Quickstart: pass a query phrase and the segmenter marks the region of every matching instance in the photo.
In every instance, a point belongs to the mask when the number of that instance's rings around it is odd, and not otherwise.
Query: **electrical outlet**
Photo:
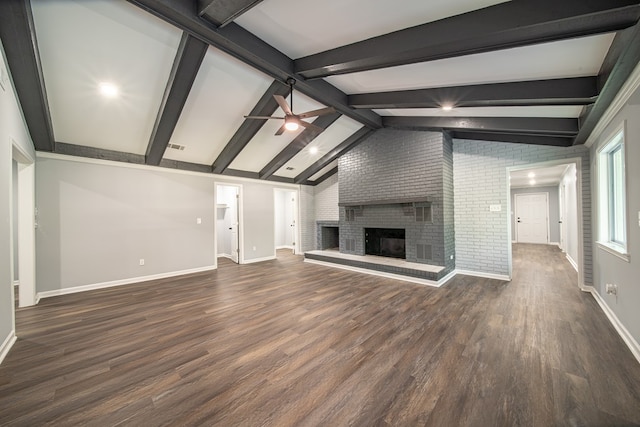
[[[616,295],[617,297],[618,288],[616,284],[606,284],[605,287],[606,293],[610,295]]]
[[[145,264],[145,260],[144,259],[140,259],[139,261],[139,265],[142,266],[146,265]]]
[[[253,251],[256,251],[257,249],[257,247],[255,246],[253,246]]]

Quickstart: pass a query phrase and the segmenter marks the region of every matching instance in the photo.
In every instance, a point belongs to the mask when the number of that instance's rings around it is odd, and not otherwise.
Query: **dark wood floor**
[[[511,283],[459,275],[442,288],[432,288],[303,263],[301,258],[282,251],[278,260],[242,266],[220,259],[220,268],[213,272],[46,299],[35,307],[17,311],[18,341],[0,368],[0,426],[64,425],[133,426],[188,425],[254,426],[322,425],[395,426],[569,426],[640,425],[640,367],[592,298],[578,290],[576,274],[556,247],[518,244],[514,249],[514,278]]]

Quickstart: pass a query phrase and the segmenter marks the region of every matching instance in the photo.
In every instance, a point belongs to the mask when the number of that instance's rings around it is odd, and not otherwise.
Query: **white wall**
[[[33,158],[35,157],[33,145],[24,122],[11,79],[1,82],[5,86],[0,88],[0,359],[9,346],[15,332],[14,328],[13,291],[12,225],[13,207],[13,162],[12,147],[15,143],[23,151]],[[9,75],[4,53],[4,47],[0,44],[2,59],[0,63],[3,75]]]
[[[319,184],[314,188],[315,196],[315,213],[316,221],[339,221],[339,208],[338,204],[339,196],[338,174],[335,174]]]
[[[626,212],[627,216],[627,233],[629,258],[628,262],[607,252],[594,243],[593,249],[594,257],[594,279],[593,284],[601,298],[633,337],[636,343],[640,342],[640,228],[639,220],[640,204],[640,192],[637,187],[640,182],[640,168],[638,164],[640,157],[640,90],[639,88],[603,131],[591,148],[591,170],[596,177],[597,151],[618,126],[625,121],[626,131],[626,137],[625,141],[627,200]],[[592,182],[592,191],[595,196],[593,206],[594,224],[593,229],[594,241],[598,235],[597,225],[599,198],[597,181],[595,178]],[[605,291],[605,283],[618,284],[618,295],[608,295]]]
[[[214,189],[213,180],[200,176],[129,167],[125,165],[87,162],[74,158],[52,158],[39,156],[36,165],[36,204],[38,209],[39,227],[36,233],[38,292],[52,291],[140,277],[214,267]],[[139,265],[139,259],[144,259],[144,265]]]

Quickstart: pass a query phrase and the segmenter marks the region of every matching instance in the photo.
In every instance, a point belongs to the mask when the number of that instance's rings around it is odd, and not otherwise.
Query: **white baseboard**
[[[12,330],[6,338],[0,347],[0,363],[3,363],[2,362],[16,341],[17,338],[15,334],[15,331]]]
[[[494,279],[505,281],[511,281],[511,279],[508,275],[504,275],[491,273],[482,272],[467,270],[456,269],[455,272],[457,274],[466,275],[485,278]]]
[[[272,260],[276,259],[276,256],[274,255],[266,257],[258,258],[257,258],[246,260],[248,259],[243,260],[242,264],[248,264],[266,261]]]
[[[37,293],[36,298],[36,305],[40,298],[45,298],[62,295],[99,289],[125,285],[160,279],[208,271],[216,269],[216,266],[206,266],[197,268],[171,272],[145,276],[136,277],[111,281],[73,287],[41,292]]]
[[[567,253],[566,252],[566,257],[569,262],[576,271],[577,272],[579,271],[578,266],[578,265],[574,259]]]
[[[586,286],[581,289],[586,292],[590,292],[601,308],[609,320],[637,360],[640,364],[640,345],[634,338],[618,318],[594,287],[590,286]]]
[[[560,248],[560,242],[550,242],[547,244],[551,245],[556,246]]]
[[[284,245],[282,246],[276,246],[275,250],[282,249],[288,249],[293,250],[294,248],[294,246],[288,245]]]

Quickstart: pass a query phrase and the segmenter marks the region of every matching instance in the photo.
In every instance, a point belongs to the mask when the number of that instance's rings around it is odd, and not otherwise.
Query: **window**
[[[598,243],[605,249],[616,254],[627,255],[626,218],[625,158],[624,141],[624,128],[619,128],[598,153],[598,166],[599,204],[598,208],[599,218],[599,230]]]

